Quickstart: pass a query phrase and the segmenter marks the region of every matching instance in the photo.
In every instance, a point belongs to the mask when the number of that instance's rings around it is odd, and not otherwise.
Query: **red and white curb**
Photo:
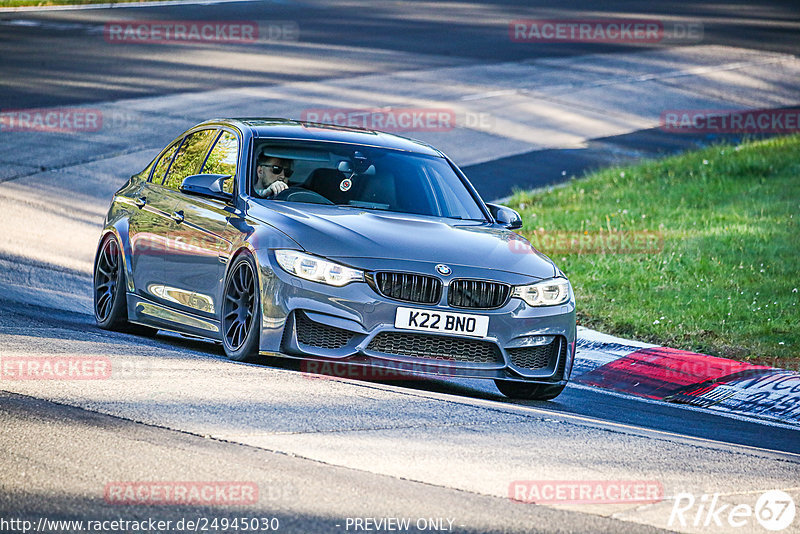
[[[800,424],[800,374],[789,370],[751,364],[728,359],[617,338],[579,326],[577,344],[577,353],[571,377],[573,383],[602,388],[644,398],[684,404],[712,410],[795,425]]]

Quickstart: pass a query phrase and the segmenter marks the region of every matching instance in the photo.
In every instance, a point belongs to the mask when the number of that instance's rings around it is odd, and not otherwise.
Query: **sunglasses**
[[[271,171],[274,175],[278,175],[283,172],[284,176],[287,178],[291,177],[293,173],[293,169],[286,166],[274,165],[262,164],[258,166],[270,167]]]

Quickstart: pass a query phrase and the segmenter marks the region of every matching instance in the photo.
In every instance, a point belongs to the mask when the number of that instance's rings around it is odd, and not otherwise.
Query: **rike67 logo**
[[[754,506],[747,504],[734,504],[721,502],[720,494],[705,494],[698,498],[688,493],[677,493],[668,522],[666,527],[700,527],[705,529],[724,528],[727,532],[732,527],[743,532],[754,532],[757,524],[769,531],[781,531],[792,525],[796,514],[795,502],[789,494],[780,490],[769,490],[760,495]]]

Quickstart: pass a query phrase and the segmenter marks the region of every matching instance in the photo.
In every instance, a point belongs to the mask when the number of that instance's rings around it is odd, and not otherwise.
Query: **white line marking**
[[[371,383],[340,377],[326,377],[327,379],[360,386],[425,398],[490,409],[513,414],[526,413],[534,413],[540,416],[561,417],[595,425],[614,428],[646,435],[650,434],[662,437],[703,444],[755,451],[788,456],[800,460],[800,453],[791,452],[733,443],[704,438],[609,421],[592,417],[555,410],[548,410],[525,405],[465,397],[458,395],[413,389],[385,384]],[[708,410],[696,407],[653,400],[592,387],[569,383],[568,387],[591,390],[631,400],[650,403],[714,415],[720,415],[745,422],[763,424],[798,431],[797,427],[769,421],[738,416],[734,414]]]
[[[527,92],[527,90],[515,89],[511,89],[509,90],[503,90],[491,91],[483,93],[476,94],[463,96],[458,100],[465,101],[470,101],[483,99],[515,94],[520,93]]]

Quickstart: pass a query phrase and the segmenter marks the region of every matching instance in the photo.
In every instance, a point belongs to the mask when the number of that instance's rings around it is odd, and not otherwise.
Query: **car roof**
[[[231,119],[218,119],[210,122],[226,122],[237,126],[241,129],[245,128],[249,129],[254,137],[259,138],[285,139],[311,141],[334,142],[387,148],[442,157],[444,155],[438,150],[423,142],[401,136],[360,128],[310,122],[305,122],[282,118],[233,118]]]

